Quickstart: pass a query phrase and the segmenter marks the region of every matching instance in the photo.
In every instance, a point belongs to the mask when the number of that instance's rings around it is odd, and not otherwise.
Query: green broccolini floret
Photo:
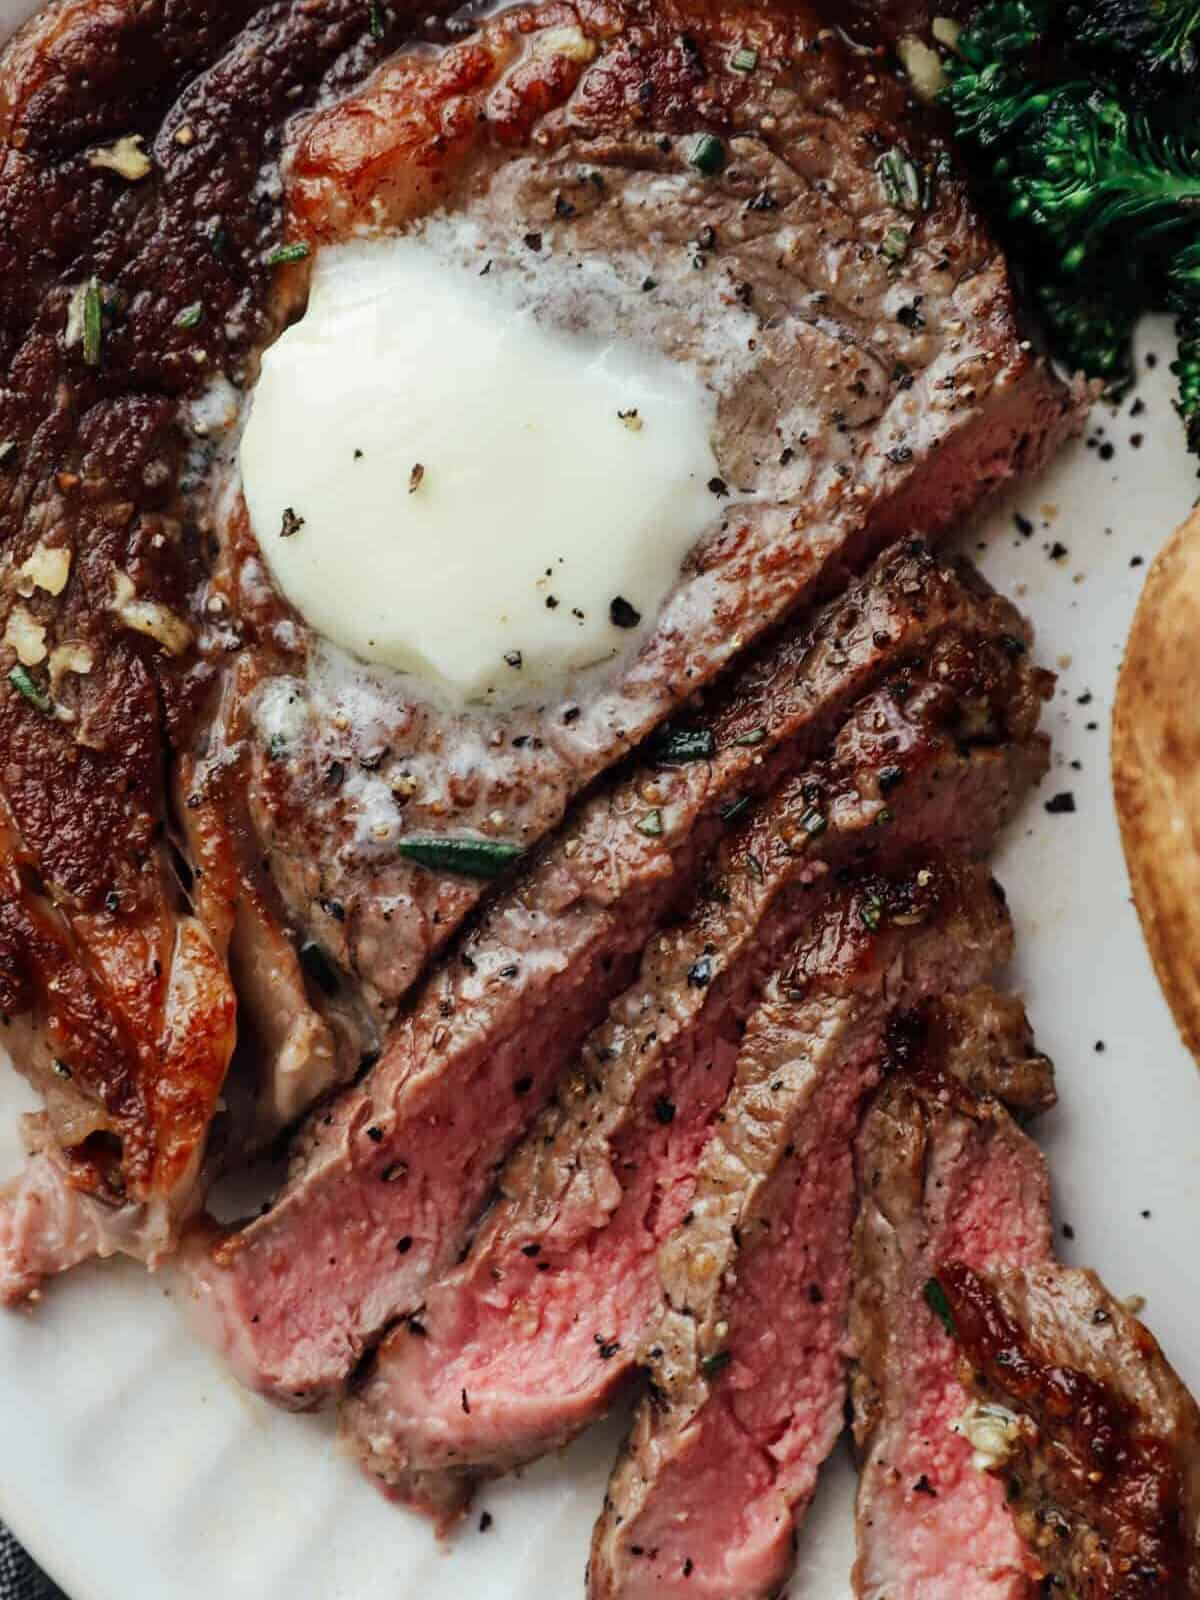
[[[1021,170],[1011,169],[1012,217],[1029,221],[1061,250],[1060,266],[1070,274],[1121,244],[1144,258],[1152,256],[1164,235],[1197,226],[1191,209],[1200,203],[1200,150],[1195,141],[1156,131],[1140,112],[1127,112],[1117,99],[1098,90],[1085,94],[1074,86],[1059,90],[1038,122]]]
[[[1177,357],[1171,369],[1178,382],[1176,408],[1184,424],[1190,450],[1200,456],[1200,242],[1196,242],[1180,252],[1173,261],[1169,275],[1169,304],[1175,314],[1178,339]]]
[[[953,113],[959,138],[976,143],[985,149],[1006,140],[1045,111],[1052,97],[1028,75],[1028,56],[1040,40],[1046,25],[1045,6],[1025,0],[1007,0],[985,7],[973,23],[959,35],[954,58],[948,64],[949,81],[943,97]]]
[[[992,0],[961,32],[946,67],[948,84],[943,97],[981,192],[1024,272],[1055,355],[1117,392],[1132,379],[1131,339],[1140,313],[1170,305],[1176,316],[1182,346],[1174,369],[1180,384],[1178,407],[1188,429],[1189,445],[1200,454],[1200,17],[1200,0],[1074,0],[1063,7],[1046,0]],[[1146,88],[1151,77],[1171,85],[1168,93]]]
[[[1164,80],[1192,75],[1200,62],[1200,0],[1074,0],[1061,14],[1063,44],[1097,57],[1110,72],[1132,82],[1141,75],[1148,75],[1151,84],[1142,87],[1161,88]]]
[[[1037,308],[1050,343],[1058,359],[1071,370],[1078,370],[1102,381],[1110,397],[1117,398],[1133,382],[1132,337],[1140,314],[1136,302],[1118,288],[1092,282],[1081,283],[1077,278],[1066,284],[1053,276],[1039,283],[1034,292]]]

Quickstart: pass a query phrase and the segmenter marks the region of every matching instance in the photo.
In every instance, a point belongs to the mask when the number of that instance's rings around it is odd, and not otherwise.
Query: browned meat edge
[[[1002,1264],[977,1272],[960,1262],[940,1268],[936,1278],[946,1298],[963,1380],[977,1407],[1003,1407],[1006,1456],[994,1466],[1015,1525],[1037,1559],[1042,1592],[1091,1600],[1145,1600],[1151,1596],[1192,1597],[1200,1594],[1200,1411],[1148,1330],[1091,1272],[1045,1263],[1018,1270]]]

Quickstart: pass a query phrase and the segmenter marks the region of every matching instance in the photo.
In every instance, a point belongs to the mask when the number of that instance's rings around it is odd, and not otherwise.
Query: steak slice
[[[636,955],[726,828],[720,812],[799,768],[825,744],[857,696],[960,631],[990,635],[1020,653],[1023,627],[1012,608],[912,545],[890,552],[802,635],[785,637],[721,694],[708,717],[712,756],[675,767],[651,760],[591,801],[567,830],[544,851],[431,980],[397,1028],[379,1065],[308,1125],[287,1184],[271,1212],[242,1231],[191,1251],[201,1321],[247,1381],[285,1403],[309,1404],[339,1387],[372,1338],[396,1317],[416,1310],[429,1280],[451,1266],[483,1205],[497,1168],[530,1123],[608,1003],[631,979]],[[1034,672],[1009,710],[1012,737],[1027,737],[1035,723],[1046,678]],[[988,708],[963,707],[976,733],[987,733]],[[945,664],[951,682],[955,669],[952,646]]]
[[[965,1428],[1003,1486],[1008,1510],[1039,1564],[1040,1593],[1075,1594],[1093,1600],[1132,1600],[1152,1596],[1200,1596],[1200,1411],[1146,1327],[1089,1272],[1046,1262],[1022,1268],[1000,1263],[978,1272],[958,1260],[937,1271],[960,1359],[959,1375],[972,1399]]]
[[[983,1600],[1015,1600],[1032,1595],[1039,1567],[1014,1527],[1001,1482],[973,1469],[971,1444],[955,1427],[966,1408],[954,1344],[927,1301],[927,1287],[944,1262],[959,1261],[976,1270],[1038,1266],[1049,1260],[1051,1244],[1047,1171],[1040,1153],[995,1100],[974,1098],[934,1072],[893,1077],[879,1094],[860,1136],[857,1159],[862,1206],[855,1232],[851,1343],[856,1367],[852,1387],[855,1438],[862,1458],[858,1503],[859,1552],[854,1574],[856,1594],[874,1600]]]
[[[839,10],[797,1],[754,6],[755,72],[731,65],[746,19],[736,11],[692,2],[554,4],[504,9],[468,38],[398,52],[364,83],[293,123],[283,164],[289,227],[319,254],[360,230],[418,228],[450,272],[484,273],[547,324],[645,345],[695,370],[715,400],[713,517],[662,609],[592,688],[519,711],[440,712],[386,672],[353,670],[300,628],[298,649],[279,652],[266,614],[224,703],[230,742],[238,741],[253,820],[295,924],[350,975],[384,1021],[482,893],[476,882],[414,866],[394,849],[404,833],[498,836],[527,848],[558,823],[573,796],[762,634],[894,536],[946,531],[989,490],[1038,464],[1077,419],[1084,396],[1057,383],[1019,336],[1005,263],[975,217],[953,164],[908,102],[904,83],[832,27]],[[235,610],[262,584],[262,557],[239,508],[226,532],[230,559],[222,590]],[[903,199],[878,166],[890,149],[922,179],[922,201]],[[700,129],[720,136],[721,170],[702,174],[692,158]],[[279,752],[280,700],[288,704],[284,757]]]
[[[1052,1259],[1045,1166],[1038,1151],[989,1093],[1012,1079],[979,1051],[958,1083],[939,1073],[929,1034],[920,1030],[905,1054],[911,1070],[886,1084],[868,1118],[858,1145],[862,1208],[856,1232],[853,1314],[855,1434],[863,1454],[855,1592],[882,1600],[1073,1595],[1115,1600],[1200,1594],[1200,1412],[1149,1333],[1091,1272],[1064,1268]]]
[[[687,918],[649,943],[638,977],[583,1047],[582,1057],[500,1175],[500,1195],[464,1261],[427,1291],[419,1314],[422,1338],[399,1325],[342,1412],[345,1429],[371,1470],[443,1518],[469,1494],[473,1474],[510,1468],[564,1442],[605,1409],[633,1367],[639,1333],[657,1301],[656,1249],[686,1211],[694,1166],[728,1089],[742,1031],[769,974],[816,912],[830,862],[891,859],[917,846],[982,850],[1043,765],[1042,742],[993,743],[966,751],[959,731],[964,703],[986,708],[993,741],[1006,739],[1011,706],[1028,703],[1030,667],[1000,644],[957,639],[952,651],[960,663],[952,691],[941,674],[946,652],[907,679],[900,699],[893,684],[869,695],[852,711],[827,760],[775,794],[725,842]],[[800,854],[786,844],[817,799],[829,826]],[[449,1469],[439,1482],[429,1469]]]
[[[983,870],[943,864],[929,857],[894,877],[867,876],[834,899],[788,965],[775,976],[748,1027],[732,1091],[700,1162],[689,1209],[658,1254],[663,1308],[644,1331],[640,1355],[651,1381],[613,1475],[592,1544],[589,1591],[595,1600],[693,1594],[712,1600],[752,1600],[775,1593],[791,1568],[794,1524],[813,1494],[818,1469],[843,1429],[846,1382],[845,1348],[854,1206],[853,1143],[861,1102],[883,1069],[889,1018],[898,1008],[984,980],[1011,952],[1011,930],[1003,900]]]

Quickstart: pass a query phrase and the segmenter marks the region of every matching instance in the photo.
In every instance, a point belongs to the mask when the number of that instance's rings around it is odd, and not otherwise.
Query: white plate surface
[[[280,1414],[240,1389],[190,1336],[168,1278],[150,1278],[128,1263],[108,1263],[53,1286],[35,1315],[0,1314],[0,1514],[75,1600],[517,1600],[581,1596],[586,1547],[621,1419],[483,1498],[495,1524],[483,1534],[474,1518],[448,1551],[439,1548],[422,1523],[387,1505],[333,1449],[327,1423]],[[1195,1271],[1195,1226],[1200,1214],[1200,1074],[1180,1046],[1143,950],[1118,841],[1109,783],[1108,720],[1124,636],[1150,556],[1189,508],[1197,487],[1171,408],[1166,331],[1155,328],[1143,343],[1162,357],[1142,383],[1143,416],[1095,414],[1117,451],[1111,462],[1082,445],[962,543],[998,586],[1018,598],[1038,627],[1040,659],[1061,672],[1058,693],[1045,721],[1055,741],[1055,770],[1010,831],[997,866],[1014,904],[1020,951],[1013,982],[1025,992],[1041,1042],[1058,1063],[1061,1105],[1038,1129],[1054,1172],[1057,1219],[1075,1232],[1059,1242],[1065,1260],[1097,1267],[1117,1294],[1144,1294],[1148,1320],[1186,1380],[1200,1390],[1200,1276]],[[831,1600],[849,1597],[852,1475],[844,1447],[830,1464],[805,1532],[791,1594]],[[33,1103],[23,1084],[0,1072],[0,1176],[17,1166],[16,1113]],[[1064,789],[1076,795],[1075,815],[1047,815],[1043,801]],[[1032,538],[1016,531],[1015,508],[1036,523]],[[0,23],[29,7],[0,0]]]

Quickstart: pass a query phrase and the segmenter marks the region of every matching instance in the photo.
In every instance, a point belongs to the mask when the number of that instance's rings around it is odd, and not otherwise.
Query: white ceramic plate
[[[568,1452],[485,1494],[494,1525],[484,1534],[473,1517],[449,1550],[440,1549],[422,1523],[385,1503],[334,1450],[327,1422],[280,1414],[239,1388],[189,1334],[168,1277],[150,1278],[128,1263],[107,1263],[53,1286],[35,1315],[0,1314],[0,1514],[74,1600],[495,1600],[581,1595],[586,1546],[622,1421],[618,1417]],[[1075,1231],[1061,1246],[1066,1260],[1097,1266],[1115,1292],[1146,1295],[1146,1317],[1186,1379],[1200,1390],[1200,1277],[1194,1271],[1194,1225],[1200,1213],[1200,1075],[1179,1044],[1150,970],[1130,901],[1110,795],[1107,723],[1123,642],[1148,559],[1189,508],[1197,486],[1171,409],[1166,330],[1154,329],[1144,343],[1162,356],[1138,392],[1147,410],[1135,420],[1096,413],[1117,453],[1109,463],[1081,443],[1050,474],[963,542],[996,584],[1018,598],[1038,626],[1041,660],[1060,669],[1059,692],[1045,719],[1056,746],[1055,770],[1010,832],[997,866],[1015,907],[1020,953],[1014,982],[1025,991],[1041,1042],[1058,1063],[1061,1107],[1039,1126],[1054,1171],[1057,1218]],[[852,1473],[844,1450],[830,1463],[805,1531],[792,1592],[821,1600],[846,1600],[852,1549]],[[0,1176],[17,1167],[16,1115],[32,1098],[14,1075],[0,1071]],[[1047,815],[1044,800],[1067,789],[1077,798],[1075,815]],[[1032,537],[1021,537],[1011,515],[1017,508],[1036,524]],[[28,4],[0,0],[0,29]]]

